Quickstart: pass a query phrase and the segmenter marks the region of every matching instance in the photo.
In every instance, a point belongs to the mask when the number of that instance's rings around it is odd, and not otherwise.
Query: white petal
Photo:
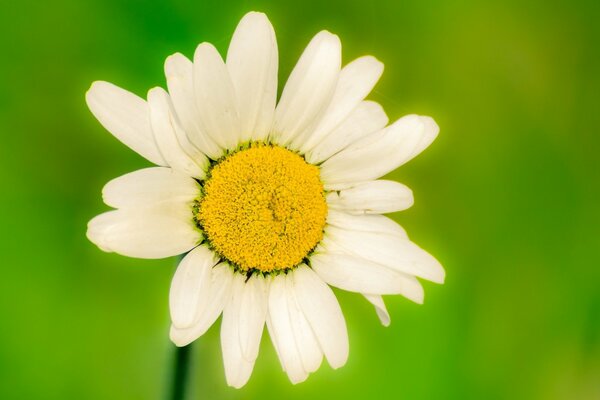
[[[330,285],[344,290],[361,293],[376,294],[401,294],[408,298],[417,302],[422,302],[423,290],[419,282],[412,276],[394,270],[384,266],[352,255],[322,252],[311,255],[310,261],[313,269],[321,279]]]
[[[318,342],[313,331],[304,314],[298,305],[295,293],[293,280],[289,274],[286,277],[286,291],[288,308],[293,332],[300,355],[304,370],[309,373],[316,371],[319,367],[322,361],[323,355]]]
[[[347,331],[345,321],[337,299],[329,287],[307,266],[303,265],[295,269],[292,274],[297,302],[313,330],[323,352],[331,367],[335,369],[344,365],[347,361],[349,348]]]
[[[228,50],[226,64],[235,90],[240,121],[238,139],[242,142],[249,140],[264,140],[268,135],[273,123],[277,92],[278,50],[274,30],[265,14],[254,12],[250,12],[243,17],[235,31]]]
[[[137,209],[120,209],[97,216],[88,223],[87,237],[105,251],[110,251],[126,256],[140,258],[163,258],[185,253],[199,244],[203,237],[193,223],[191,206],[178,203],[166,202],[150,207],[144,207]]]
[[[432,256],[407,239],[403,239],[398,236],[380,233],[355,231],[329,226],[327,230],[327,235],[322,242],[322,246],[330,251],[338,252],[341,247],[345,252],[405,273],[438,283],[443,283],[445,274],[444,270],[440,263]],[[329,248],[329,243],[333,244],[335,248]]]
[[[286,291],[286,275],[280,274],[273,278],[270,285],[267,324],[270,336],[273,342],[283,368],[286,372],[291,382],[295,384],[303,381],[308,377],[308,373],[304,368],[301,355],[295,339],[288,303],[288,297]]]
[[[145,101],[137,96],[108,82],[95,81],[86,94],[86,102],[91,111],[101,124],[118,139],[133,150],[156,165],[167,165],[164,160],[154,140],[150,124],[148,107]]]
[[[380,321],[383,326],[388,327],[391,321],[390,316],[388,312],[382,297],[378,295],[363,294],[366,299],[374,306],[378,317]]]
[[[306,158],[309,163],[318,164],[322,162],[358,140],[382,129],[386,126],[389,120],[381,105],[372,101],[363,101],[352,111],[348,117],[344,120],[311,149],[307,151]]]
[[[331,185],[348,184],[376,179],[395,169],[411,159],[427,147],[435,138],[440,130],[431,118],[414,115],[409,115],[400,119],[390,126],[363,139],[356,142],[325,161],[321,166],[321,178],[329,189]]]
[[[266,318],[268,299],[268,284],[271,280],[267,280],[261,275],[253,274],[243,287],[241,295],[239,330],[239,339],[243,357],[249,361],[254,361],[257,357],[259,351],[259,347]]]
[[[246,277],[242,274],[236,273],[234,277],[232,292],[230,298],[223,311],[223,316],[221,328],[221,342],[226,379],[228,384],[233,387],[238,388],[242,387],[248,380],[252,372],[254,364],[254,360],[249,361],[243,357],[239,339],[240,331],[240,310],[242,299],[243,288]]]
[[[237,147],[240,128],[234,88],[225,64],[215,47],[208,43],[201,43],[197,48],[194,55],[194,85],[196,102],[201,124],[204,130],[221,148],[231,150]]]
[[[86,237],[103,251],[108,252],[113,252],[109,247],[109,243],[107,234],[113,226],[119,224],[122,218],[122,213],[117,210],[106,212],[98,215],[88,222]]]
[[[345,212],[329,209],[327,219],[327,223],[336,227],[350,230],[380,233],[396,236],[403,239],[408,239],[406,232],[401,226],[391,219],[385,216],[376,214],[370,215],[352,215]]]
[[[330,208],[342,210],[348,213],[355,214],[378,214],[389,213],[404,210],[411,207],[414,201],[412,191],[406,186],[397,182],[388,180],[376,180],[374,181],[366,182],[344,190],[330,192],[327,196],[327,203]]]
[[[275,142],[281,145],[286,145],[306,131],[314,128],[323,115],[330,102],[336,86],[341,64],[341,45],[338,37],[326,31],[322,31],[313,38],[303,53],[291,74],[285,86],[280,100],[276,108],[275,121],[272,137]]]
[[[137,208],[139,207],[167,201],[174,202],[189,203],[200,196],[200,188],[197,182],[193,179],[169,168],[161,167],[152,167],[132,172],[111,180],[105,185],[102,191],[103,200],[108,205],[116,208],[129,207]]]
[[[176,120],[169,96],[163,88],[157,87],[150,90],[148,94],[148,104],[150,108],[150,117],[155,140],[163,157],[169,166],[190,176],[204,180],[208,166],[208,159],[204,154],[197,152],[195,158],[191,158],[180,143],[178,138],[186,135]]]
[[[349,116],[349,115],[370,92],[379,79],[383,71],[384,67],[382,63],[372,56],[363,56],[353,61],[347,65],[341,70],[335,91],[328,107],[316,128],[304,137],[304,141],[301,140],[296,142],[296,147],[305,152],[309,150],[323,139],[343,121]]]
[[[195,100],[193,96],[193,70],[191,61],[181,54],[177,53],[167,58],[165,65],[165,69],[171,76],[167,75],[167,81],[174,89],[178,103],[183,103],[183,114],[188,124],[191,122],[192,128],[196,126],[194,122],[189,120],[190,107],[192,114],[195,110]],[[174,126],[174,132],[178,143],[182,150],[194,161],[201,167],[205,166],[206,162],[206,153],[192,142],[188,134],[188,126],[183,123],[182,115],[177,112],[173,95],[166,94],[169,114]],[[185,88],[180,87],[184,84],[190,84]],[[213,144],[217,151],[221,150],[214,144]],[[186,95],[192,97],[186,99]],[[160,149],[160,142],[158,144]]]
[[[171,320],[176,328],[186,328],[192,325],[197,318],[199,305],[211,300],[209,297],[210,277],[213,267],[219,262],[219,258],[206,246],[198,246],[187,254],[179,264],[171,282],[171,289],[169,292],[169,308],[171,312]]]
[[[223,149],[218,146],[203,130],[200,124],[200,116],[197,109],[194,91],[193,68],[193,63],[179,52],[168,57],[165,62],[165,73],[167,80],[167,84],[169,91],[177,116],[183,127],[188,138],[198,150],[215,160],[219,158],[223,153]]]
[[[212,269],[210,278],[209,293],[208,297],[200,296],[197,312],[197,319],[191,327],[182,329],[178,328],[173,325],[171,326],[170,337],[173,342],[178,346],[185,346],[192,342],[205,333],[213,324],[221,313],[231,295],[231,289],[234,275],[232,267],[225,263],[220,263]]]
[[[169,297],[169,302],[171,318],[173,325],[178,328],[186,328],[192,325],[196,320],[200,305],[210,300],[209,297],[210,280],[212,268],[216,265],[219,260],[213,252],[205,246],[198,246],[188,253],[179,264],[172,280]]]

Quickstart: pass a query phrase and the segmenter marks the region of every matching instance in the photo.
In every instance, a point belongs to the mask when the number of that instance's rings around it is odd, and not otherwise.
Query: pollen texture
[[[318,168],[305,162],[302,157],[281,147],[268,145],[254,145],[248,148],[229,155],[211,169],[209,178],[205,182],[203,195],[199,202],[196,219],[213,248],[222,256],[245,271],[255,269],[265,272],[288,269],[298,265],[319,242],[322,238],[327,212],[327,207]]]

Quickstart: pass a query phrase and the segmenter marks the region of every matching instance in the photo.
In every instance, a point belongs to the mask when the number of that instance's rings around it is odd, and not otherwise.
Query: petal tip
[[[101,250],[108,253],[113,252],[106,243],[106,238],[102,228],[98,223],[97,217],[96,217],[89,221],[87,225],[86,236],[89,241],[95,245]]]
[[[157,98],[165,93],[166,93],[164,89],[160,87],[152,87],[154,88],[150,88],[147,93],[147,98],[149,102],[152,99]]]
[[[436,138],[439,133],[439,129],[440,130],[438,125],[432,117],[426,116],[420,116],[419,118],[423,124],[424,126],[424,134],[429,137],[430,137],[432,142],[435,138]]]
[[[442,269],[443,272],[442,273],[440,279],[435,283],[441,284],[445,284],[445,270]]]
[[[444,284],[445,282],[445,271],[443,267],[438,261],[438,270],[436,274],[429,279],[432,282],[438,284]]]
[[[413,302],[417,304],[422,305],[424,304],[424,292],[422,291],[419,295],[411,299],[409,299],[413,301]]]
[[[179,52],[170,55],[165,59],[164,68],[165,75],[168,79],[180,75],[185,69],[186,64],[191,64],[191,62],[186,56]]]
[[[313,41],[317,41],[324,42],[336,47],[336,48],[340,47],[341,49],[341,41],[338,35],[331,32],[327,30],[323,30],[319,32],[314,36]]]
[[[94,100],[94,97],[97,95],[98,91],[102,90],[111,85],[110,83],[104,81],[98,80],[97,81],[93,81],[88,89],[85,93],[85,99],[88,106],[90,109],[94,106],[92,104]]]
[[[249,11],[244,15],[240,21],[240,22],[249,19],[264,20],[268,21],[268,17],[267,16],[264,12],[258,11]]]
[[[195,60],[198,56],[202,56],[202,53],[207,53],[207,52],[211,53],[215,52],[218,54],[217,50],[213,44],[209,42],[203,42],[197,45],[194,55]]]
[[[173,325],[171,325],[169,335],[169,337],[173,344],[178,347],[184,347],[186,346],[195,340],[195,339],[191,340],[187,337],[181,334],[183,333],[179,330]]]

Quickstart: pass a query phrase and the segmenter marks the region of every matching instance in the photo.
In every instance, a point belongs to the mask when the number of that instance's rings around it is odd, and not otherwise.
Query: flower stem
[[[191,344],[183,347],[175,347],[175,357],[173,369],[173,373],[171,399],[174,400],[183,400],[185,397],[186,384],[189,373],[191,349],[192,345]]]

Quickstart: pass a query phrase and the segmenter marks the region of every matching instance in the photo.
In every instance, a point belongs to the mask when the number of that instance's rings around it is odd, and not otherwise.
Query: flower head
[[[236,388],[245,385],[252,371],[265,323],[284,370],[293,383],[301,382],[321,365],[323,355],[334,369],[345,364],[348,354],[348,335],[340,307],[329,285],[361,294],[374,305],[384,326],[390,322],[381,294],[399,294],[421,304],[424,291],[416,277],[440,283],[444,281],[444,270],[437,260],[410,241],[402,227],[381,214],[403,210],[413,205],[412,191],[398,182],[377,179],[415,157],[435,139],[439,129],[431,118],[409,114],[388,126],[388,118],[379,104],[365,99],[382,74],[383,64],[371,56],[361,57],[341,68],[341,46],[338,37],[324,30],[315,36],[301,56],[277,102],[278,52],[273,28],[264,14],[252,12],[243,17],[234,34],[225,61],[211,44],[201,43],[196,50],[193,61],[178,53],[168,57],[165,64],[168,90],[152,88],[146,101],[107,82],[95,82],[85,97],[94,116],[118,139],[157,166],[136,171],[110,181],[103,189],[103,202],[116,209],[93,218],[88,225],[88,238],[103,250],[140,258],[162,258],[186,253],[176,270],[170,290],[171,340],[181,347],[200,337],[222,313],[221,340],[227,382]]]

